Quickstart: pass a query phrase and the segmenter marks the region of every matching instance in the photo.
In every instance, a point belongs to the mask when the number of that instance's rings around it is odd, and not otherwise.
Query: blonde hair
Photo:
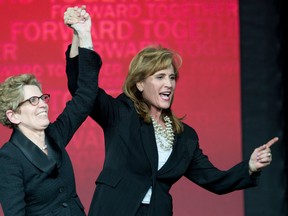
[[[182,63],[182,57],[177,53],[161,46],[149,46],[140,51],[132,60],[129,66],[129,71],[123,86],[123,91],[133,102],[137,112],[139,116],[143,118],[146,123],[151,123],[150,110],[150,103],[143,98],[141,93],[136,86],[137,83],[143,80],[161,70],[169,68],[172,64],[174,70],[176,82],[179,77],[179,72],[178,70]],[[179,133],[183,131],[183,125],[181,121],[181,118],[177,118],[172,112],[171,107],[162,111],[161,117],[169,116],[172,122],[174,132]],[[172,106],[173,98],[171,104]]]
[[[17,111],[18,111],[18,107],[19,103],[23,101],[24,97],[23,92],[23,86],[28,85],[34,85],[36,86],[42,91],[41,85],[35,77],[34,75],[30,74],[21,74],[23,75],[18,75],[12,76],[7,78],[4,82],[0,83],[0,123],[4,126],[11,128],[15,127],[15,125],[9,121],[9,120],[6,115],[6,111],[10,110]]]

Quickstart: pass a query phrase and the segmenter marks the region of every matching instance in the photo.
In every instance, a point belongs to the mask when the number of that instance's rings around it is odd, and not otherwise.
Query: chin
[[[44,123],[43,122],[42,127],[46,129],[49,125],[50,123],[50,121],[48,121]]]
[[[169,109],[171,105],[170,103],[165,105],[164,105],[160,108],[164,110],[165,109]]]

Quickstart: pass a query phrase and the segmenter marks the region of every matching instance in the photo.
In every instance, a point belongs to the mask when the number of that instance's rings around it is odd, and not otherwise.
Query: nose
[[[166,77],[165,82],[165,86],[171,88],[172,86],[172,79],[171,81],[170,77]]]
[[[40,98],[39,97],[39,102],[38,106],[42,106],[40,107],[44,106],[48,106],[48,103],[47,103],[43,100]]]

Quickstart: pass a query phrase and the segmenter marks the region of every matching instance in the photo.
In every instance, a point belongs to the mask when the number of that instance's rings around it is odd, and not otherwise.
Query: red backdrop
[[[93,25],[93,39],[96,50],[101,54],[104,63],[100,76],[100,86],[116,97],[121,91],[121,87],[127,72],[129,63],[134,54],[148,44],[161,44],[178,51],[183,58],[183,65],[180,71],[180,78],[178,83],[173,107],[176,114],[180,116],[186,115],[185,122],[195,128],[200,137],[200,145],[213,163],[221,169],[229,168],[241,160],[240,93],[238,1],[234,0],[84,0],[48,0],[44,1],[28,0],[0,0],[1,27],[0,42],[0,81],[11,75],[27,72],[33,72],[42,83],[44,91],[51,94],[50,111],[50,118],[52,122],[63,108],[66,102],[70,97],[66,85],[64,52],[71,39],[71,30],[63,24],[63,14],[68,6],[80,5],[85,4],[92,17]],[[92,121],[88,119],[77,132],[70,144],[68,150],[74,165],[78,193],[87,211],[95,186],[94,182],[100,171],[104,159],[103,136],[101,129]],[[226,215],[243,216],[243,192],[234,192],[230,194],[219,196],[206,191],[183,178],[173,188],[171,192],[174,198],[174,216],[191,216]],[[0,145],[6,142],[12,131],[0,126]]]

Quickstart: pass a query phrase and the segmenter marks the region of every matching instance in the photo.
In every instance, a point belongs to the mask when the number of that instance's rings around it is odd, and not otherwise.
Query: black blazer
[[[183,176],[202,187],[210,191],[218,194],[222,194],[256,185],[256,175],[249,176],[248,161],[240,163],[227,171],[221,171],[214,167],[199,147],[198,136],[194,130],[184,123],[184,132],[176,136],[172,152],[168,160],[159,171],[157,170],[158,164],[158,155],[153,126],[144,122],[138,115],[131,100],[123,94],[116,98],[111,97],[99,88],[97,99],[94,105],[94,108],[90,115],[103,129],[105,138],[105,156],[104,167],[96,181],[96,189],[91,204],[89,212],[89,216],[134,216],[150,186],[152,186],[152,194],[149,211],[149,215],[154,216],[169,216],[173,214],[172,205],[172,198],[169,193],[170,187]],[[68,83],[69,89],[72,93],[77,88],[76,83],[77,72],[74,67],[67,66]],[[71,59],[67,58],[67,64],[71,66],[77,62],[77,58]]]
[[[48,156],[43,152],[17,129],[14,129],[10,139],[0,150],[0,198],[5,216],[85,216],[84,208],[77,195],[73,170],[71,162],[65,148],[75,132],[87,117],[91,110],[97,94],[97,87],[95,87],[98,77],[98,73],[101,66],[101,62],[100,58],[96,53],[89,50],[79,48],[79,74],[77,83],[78,87],[71,101],[67,103],[64,111],[60,114],[55,122],[50,124],[45,131],[46,139],[48,146]]]

